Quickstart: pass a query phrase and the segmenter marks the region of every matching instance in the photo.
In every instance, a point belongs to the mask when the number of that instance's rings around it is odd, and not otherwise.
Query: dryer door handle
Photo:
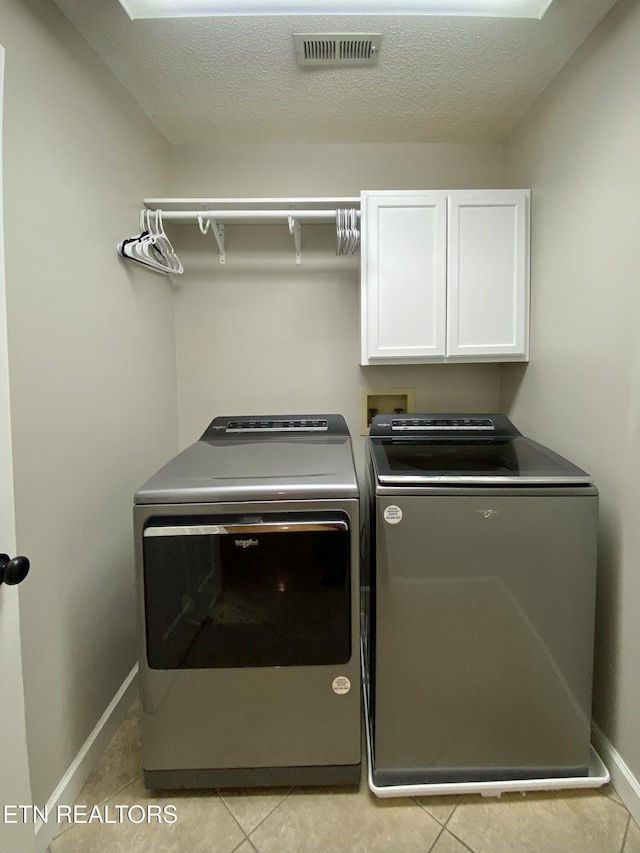
[[[144,537],[181,536],[196,535],[247,535],[252,534],[328,532],[344,531],[348,530],[348,523],[343,520],[325,520],[320,519],[307,521],[292,521],[264,522],[215,525],[193,525],[149,526],[144,531]]]

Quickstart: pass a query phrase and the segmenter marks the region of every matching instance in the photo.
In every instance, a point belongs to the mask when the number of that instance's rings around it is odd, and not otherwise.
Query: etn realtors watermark
[[[76,824],[98,823],[105,824],[122,824],[126,823],[139,824],[148,823],[173,824],[177,822],[177,808],[173,805],[144,804],[90,806],[78,804],[74,805],[58,805],[53,808],[46,806],[40,808],[34,805],[3,805],[2,810],[2,819],[5,824],[28,823],[48,823],[52,821],[59,823],[66,822]]]

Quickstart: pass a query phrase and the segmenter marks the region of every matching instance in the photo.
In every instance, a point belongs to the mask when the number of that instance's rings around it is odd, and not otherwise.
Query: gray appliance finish
[[[368,520],[364,524],[364,638],[372,777],[376,787],[579,777],[589,774],[598,494],[589,475],[555,453],[520,434],[507,418],[498,414],[424,414],[375,417],[368,442],[367,483]]]
[[[145,783],[149,788],[239,787],[309,784],[351,784],[359,781],[361,760],[361,679],[359,633],[359,495],[350,438],[344,419],[338,415],[216,417],[200,439],[167,464],[135,493],[134,518],[139,624],[139,659],[142,705],[142,748]]]

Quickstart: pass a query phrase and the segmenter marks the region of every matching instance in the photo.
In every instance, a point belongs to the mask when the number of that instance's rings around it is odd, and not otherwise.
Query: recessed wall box
[[[415,387],[403,387],[401,388],[381,388],[375,389],[361,388],[361,406],[360,435],[368,435],[370,426],[374,416],[378,414],[389,414],[415,412]]]

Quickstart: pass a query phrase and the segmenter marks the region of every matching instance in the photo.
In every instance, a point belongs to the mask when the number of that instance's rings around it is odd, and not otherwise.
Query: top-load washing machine
[[[142,704],[142,747],[145,782],[149,788],[170,788],[357,783],[360,775],[359,499],[350,438],[344,419],[338,415],[216,417],[200,440],[181,453],[138,490],[135,497],[134,518],[140,635],[139,658]]]
[[[503,783],[545,780],[529,787],[566,787],[568,778],[590,784],[590,731],[595,598],[598,493],[589,475],[552,451],[521,435],[505,416],[497,414],[422,414],[375,417],[368,442],[367,484],[370,539],[364,549],[371,592],[365,610],[368,715],[372,786],[380,796],[397,787],[442,786],[437,792],[455,791],[457,783]]]

